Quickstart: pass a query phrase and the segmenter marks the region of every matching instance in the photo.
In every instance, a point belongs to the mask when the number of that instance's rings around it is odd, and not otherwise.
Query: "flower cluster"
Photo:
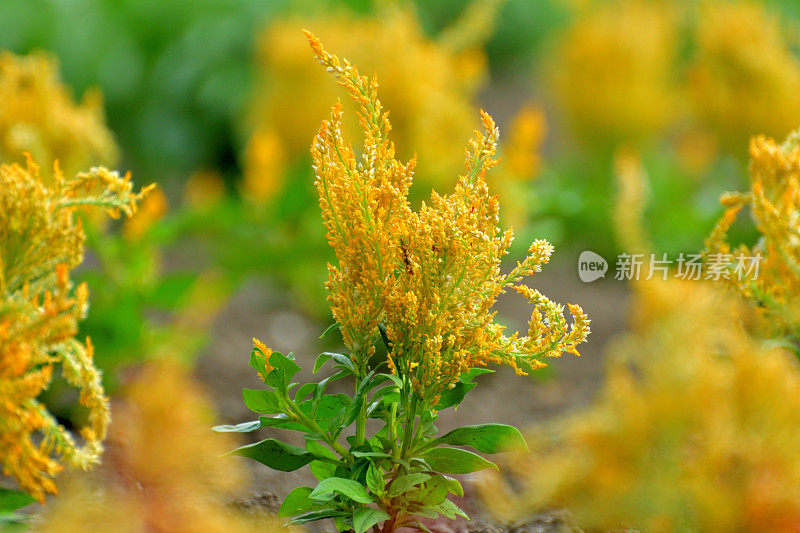
[[[763,325],[769,328],[768,334],[788,335],[800,339],[800,133],[793,133],[782,145],[761,135],[751,141],[750,190],[744,193],[727,193],[721,198],[726,210],[707,240],[704,253],[707,258],[723,255],[758,257],[762,258],[758,279],[743,279],[730,275],[721,280],[732,286],[743,296],[753,302],[763,318]],[[726,234],[744,207],[749,207],[761,239],[753,246],[739,245],[733,249]]]
[[[263,71],[264,87],[253,106],[253,134],[247,148],[244,186],[247,194],[261,201],[271,198],[284,184],[286,167],[303,160],[319,121],[336,95],[336,86],[309,61],[303,40],[298,38],[297,27],[313,27],[325,41],[368,71],[380,77],[382,96],[392,112],[394,130],[401,155],[409,157],[419,149],[419,171],[427,185],[450,185],[460,162],[461,147],[455,143],[468,136],[475,124],[472,102],[485,74],[485,59],[479,47],[490,31],[475,32],[473,27],[479,22],[490,27],[498,1],[478,0],[467,9],[468,13],[456,27],[445,30],[438,39],[426,36],[416,15],[410,10],[388,5],[371,16],[360,16],[339,12],[299,20],[295,18],[280,21],[271,26],[262,37],[259,56]],[[347,133],[358,130],[356,121],[345,121]]]
[[[741,323],[749,314],[725,293],[700,282],[656,281],[635,284],[634,329],[611,347],[605,385],[594,407],[543,428],[533,437],[532,453],[514,460],[514,470],[519,473],[521,491],[514,493],[496,476],[485,478],[483,494],[496,509],[511,518],[542,508],[567,507],[579,527],[590,530],[691,531],[792,531],[800,525],[800,463],[792,445],[800,436],[795,414],[800,407],[800,374],[793,356],[781,349],[764,345],[752,338]]]
[[[485,173],[498,162],[494,159],[499,132],[490,116],[482,113],[485,133],[476,133],[467,150],[466,172],[460,176],[453,192],[444,196],[434,193],[417,211],[411,208],[408,198],[415,162],[399,163],[388,136],[391,126],[377,94],[377,82],[360,75],[354,66],[325,51],[316,37],[307,33],[316,57],[339,81],[360,108],[358,115],[365,138],[360,157],[342,137],[342,104],[334,105],[330,120],[324,121],[311,150],[322,212],[330,243],[336,253],[337,265],[329,265],[329,301],[355,363],[364,365],[374,349],[380,326],[385,326],[391,370],[411,378],[421,398],[430,402],[457,381],[461,372],[491,363],[509,364],[520,372],[545,366],[541,359],[573,351],[587,336],[590,322],[578,306],[569,306],[574,321],[571,327],[563,315],[563,308],[522,283],[522,278],[538,271],[549,259],[553,247],[544,241],[534,241],[527,256],[509,274],[502,274],[499,266],[513,239],[512,231],[499,231],[499,203],[487,187]],[[503,327],[493,321],[492,307],[497,297],[511,287],[535,305],[527,336],[505,336]]]
[[[108,405],[101,385],[100,376],[92,361],[93,350],[88,338],[85,344],[74,338],[78,323],[87,311],[88,290],[85,284],[73,289],[68,273],[82,261],[84,233],[74,211],[85,206],[103,209],[112,216],[134,213],[137,203],[147,192],[134,193],[130,179],[100,168],[66,179],[56,164],[51,178],[44,179],[30,157],[26,168],[15,164],[0,166],[0,463],[3,473],[16,479],[22,489],[43,501],[45,493],[56,493],[53,477],[63,468],[56,456],[68,464],[86,468],[98,461],[109,418]],[[81,430],[82,446],[36,399],[47,388],[58,365],[65,380],[80,391],[79,402],[87,410],[86,425]]]
[[[72,176],[81,170],[97,164],[114,164],[118,156],[118,151],[111,132],[105,126],[100,92],[88,91],[79,105],[74,103],[66,87],[60,83],[56,60],[48,55],[39,53],[28,56],[17,56],[4,51],[0,55],[0,100],[3,104],[0,108],[0,163],[20,162],[23,152],[30,152],[36,161],[60,161],[66,175]]]

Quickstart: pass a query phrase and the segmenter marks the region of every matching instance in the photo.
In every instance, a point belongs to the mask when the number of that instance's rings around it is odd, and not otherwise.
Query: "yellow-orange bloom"
[[[213,406],[204,392],[191,378],[190,370],[174,359],[161,358],[148,363],[138,370],[135,380],[129,383],[115,408],[114,421],[109,432],[108,449],[99,473],[88,478],[73,479],[45,515],[38,530],[49,533],[100,530],[136,533],[142,531],[165,532],[216,532],[281,531],[279,521],[268,518],[257,523],[236,513],[229,503],[235,493],[245,482],[245,473],[234,463],[221,460],[220,456],[235,444],[229,434],[209,435],[207,428],[213,424]]]
[[[612,146],[619,142],[644,140],[661,134],[677,117],[676,107],[679,100],[676,88],[674,67],[677,51],[678,26],[674,10],[665,2],[653,2],[646,0],[616,0],[608,2],[594,2],[575,22],[560,40],[552,64],[555,96],[561,104],[572,127],[578,135],[597,144],[607,143]]]
[[[761,136],[752,139],[750,147],[750,190],[744,193],[726,193],[721,200],[726,209],[706,242],[706,259],[729,257],[728,266],[720,281],[733,287],[743,296],[755,304],[760,315],[765,319],[762,324],[770,335],[777,334],[800,338],[800,133],[795,132],[782,144],[777,144],[774,140]],[[728,231],[743,207],[749,207],[761,238],[755,245],[732,247],[727,238]]]
[[[311,26],[329,45],[359,64],[363,71],[374,73],[380,78],[382,97],[391,110],[398,153],[405,157],[419,153],[419,177],[427,187],[452,185],[461,162],[463,141],[477,124],[472,102],[485,76],[485,58],[480,46],[490,33],[497,0],[475,0],[462,20],[436,38],[427,36],[413,11],[387,4],[368,17],[335,10],[326,14],[277,21],[266,30],[260,41],[258,57],[263,79],[252,108],[252,135],[246,153],[245,192],[255,198],[263,201],[283,186],[285,167],[303,161],[319,121],[336,95],[336,86],[308,58],[304,43],[296,29]],[[357,121],[345,118],[343,127],[348,134],[358,131]],[[344,117],[354,116],[347,102]]]
[[[46,493],[56,493],[53,477],[63,468],[60,460],[70,465],[86,468],[98,462],[109,417],[108,404],[101,385],[100,374],[92,363],[93,347],[87,338],[85,345],[74,338],[78,324],[88,309],[88,290],[85,285],[74,288],[68,272],[82,261],[84,233],[74,211],[86,206],[104,209],[112,215],[131,214],[144,193],[133,194],[131,181],[101,168],[66,179],[55,165],[52,178],[42,179],[37,165],[29,158],[27,168],[15,164],[0,166],[0,466],[4,474],[15,478],[21,488],[42,501]],[[82,445],[37,401],[37,397],[49,385],[55,365],[60,365],[64,380],[79,390],[79,403],[88,410],[87,423],[80,431]]]
[[[330,120],[324,121],[311,149],[322,211],[330,243],[336,252],[337,264],[329,266],[328,290],[332,311],[340,326],[345,342],[357,363],[363,365],[373,352],[379,324],[384,324],[391,347],[389,358],[395,370],[411,378],[425,401],[433,401],[445,388],[454,385],[463,371],[490,363],[509,364],[521,373],[545,365],[540,359],[573,351],[588,335],[588,320],[578,306],[569,306],[574,321],[571,327],[563,315],[563,307],[520,283],[522,278],[540,270],[549,259],[553,247],[544,241],[534,241],[529,255],[508,274],[500,273],[500,262],[513,240],[512,232],[499,232],[499,201],[489,194],[485,173],[494,166],[499,132],[489,114],[481,113],[485,133],[476,132],[468,147],[465,170],[452,193],[443,196],[435,193],[415,212],[407,200],[415,161],[405,164],[398,161],[388,136],[391,129],[387,114],[377,96],[378,79],[361,76],[352,64],[328,53],[314,36],[307,32],[314,53],[325,68],[335,76],[358,106],[364,140],[360,158],[342,136],[342,104],[334,105]],[[528,336],[504,336],[504,328],[493,321],[492,307],[497,297],[511,287],[529,299],[534,306]]]

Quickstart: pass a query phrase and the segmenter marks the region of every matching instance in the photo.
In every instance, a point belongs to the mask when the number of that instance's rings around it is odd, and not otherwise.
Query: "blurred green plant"
[[[109,124],[118,137],[127,165],[141,175],[153,175],[167,181],[177,177],[184,178],[194,169],[207,166],[229,168],[236,166],[236,122],[249,90],[253,34],[268,17],[284,6],[286,2],[253,2],[246,0],[180,0],[165,2],[158,0],[73,0],[68,2],[9,0],[0,3],[0,21],[5,21],[0,37],[0,46],[20,54],[40,49],[52,51],[60,60],[65,78],[75,90],[82,92],[89,87],[98,86],[105,93]]]

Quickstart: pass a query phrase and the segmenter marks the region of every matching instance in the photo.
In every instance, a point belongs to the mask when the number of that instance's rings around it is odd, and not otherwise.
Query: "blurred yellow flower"
[[[276,130],[269,128],[259,128],[251,137],[246,147],[244,173],[243,191],[246,196],[258,202],[265,202],[273,197],[281,190],[285,183],[286,162],[287,154]]]
[[[221,175],[215,171],[209,170],[200,170],[191,174],[184,185],[183,194],[183,200],[186,205],[193,207],[206,207],[214,204],[224,197],[225,193],[225,184]]]
[[[644,0],[613,0],[606,2],[597,2],[578,13],[575,22],[561,38],[552,62],[555,95],[575,133],[584,140],[612,146],[622,141],[641,141],[660,134],[673,123],[680,113],[674,63],[676,59],[678,30],[675,12],[669,4]]]
[[[492,188],[499,195],[502,208],[502,216],[505,223],[513,228],[523,227],[528,221],[531,205],[534,200],[529,181],[538,175],[542,163],[541,146],[547,133],[547,126],[543,110],[532,104],[525,104],[511,121],[508,139],[501,147],[502,163],[487,179]]]
[[[118,151],[112,134],[105,125],[101,94],[95,90],[88,91],[80,104],[74,103],[69,92],[59,79],[57,62],[54,57],[44,53],[37,53],[27,56],[18,56],[0,50],[0,149],[0,163],[21,162],[25,151],[31,153],[36,161],[53,161],[58,160],[66,175],[71,176],[82,170],[99,164],[112,165],[118,158]]]
[[[689,74],[689,85],[695,113],[706,127],[736,154],[741,152],[750,136],[760,134],[782,138],[800,125],[800,60],[793,51],[781,19],[762,2],[744,0],[740,1],[706,1],[698,12],[697,48]]]
[[[606,383],[594,407],[548,426],[531,436],[531,455],[513,458],[522,490],[513,493],[496,474],[485,477],[482,493],[499,513],[516,518],[535,509],[568,508],[578,527],[601,531],[631,529],[652,532],[695,531],[795,531],[800,525],[800,460],[793,445],[800,437],[796,416],[800,406],[800,371],[793,356],[777,348],[770,349],[751,338],[740,323],[747,314],[730,298],[702,282],[656,281],[636,284],[632,331],[610,347]],[[541,437],[549,431],[553,438]]]
[[[262,86],[252,107],[252,137],[246,153],[245,190],[256,199],[266,198],[282,186],[284,165],[305,157],[319,120],[337,94],[336,84],[319,69],[310,58],[299,28],[310,28],[334,48],[361,65],[363,70],[379,77],[384,100],[392,110],[392,119],[398,151],[404,157],[410,157],[418,149],[419,175],[427,187],[434,185],[452,185],[460,163],[461,147],[476,125],[472,102],[485,74],[485,57],[478,47],[482,42],[472,42],[457,36],[462,32],[448,33],[452,45],[467,48],[454,48],[427,37],[413,12],[386,5],[378,14],[367,17],[339,12],[316,17],[283,19],[272,25],[262,37],[259,48],[259,60],[263,79]],[[347,121],[344,128],[351,133],[358,130],[357,121]],[[481,4],[491,12],[497,2],[480,0]]]
[[[60,461],[86,469],[99,461],[109,416],[99,372],[92,362],[93,348],[88,339],[85,344],[74,338],[78,325],[88,309],[88,290],[85,284],[74,289],[68,273],[83,260],[84,232],[74,212],[83,207],[101,208],[113,216],[133,213],[137,203],[147,191],[135,194],[130,179],[100,168],[67,179],[55,165],[52,178],[42,179],[38,166],[29,158],[26,168],[15,164],[0,166],[0,464],[3,474],[15,478],[22,489],[43,502],[46,493],[56,493],[54,478],[63,468]],[[88,411],[87,425],[80,430],[82,445],[38,402],[37,396],[48,387],[57,364],[66,382],[80,390],[79,403]]]
[[[532,104],[526,104],[515,116],[510,126],[509,140],[503,146],[503,162],[510,174],[518,179],[530,178],[536,176],[541,162],[539,151],[547,133],[547,125],[544,113],[540,108]]]

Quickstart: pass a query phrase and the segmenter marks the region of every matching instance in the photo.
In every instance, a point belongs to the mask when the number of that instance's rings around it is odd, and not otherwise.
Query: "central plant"
[[[359,116],[365,139],[360,157],[341,137],[342,104],[337,102],[315,138],[312,153],[322,214],[338,264],[329,266],[329,303],[348,353],[321,353],[314,366],[315,373],[330,362],[335,372],[319,382],[299,384],[291,381],[300,369],[293,356],[274,352],[257,340],[249,362],[264,380],[266,390],[243,390],[244,400],[249,409],[267,416],[235,426],[220,426],[216,430],[244,432],[269,427],[302,432],[306,445],[302,448],[270,438],[232,451],[278,470],[291,472],[308,464],[320,483],[315,487],[298,487],[285,498],[280,513],[296,524],[332,518],[340,530],[392,532],[401,527],[425,528],[418,518],[466,516],[447,496],[464,494],[459,482],[445,474],[464,474],[496,466],[464,446],[486,454],[527,447],[520,433],[510,425],[490,424],[462,427],[437,437],[437,412],[459,404],[489,364],[508,364],[520,375],[545,366],[541,359],[574,352],[589,332],[589,321],[579,306],[569,305],[573,325],[564,318],[563,307],[520,282],[548,261],[553,247],[543,239],[534,241],[527,256],[505,275],[499,266],[513,239],[512,231],[500,232],[498,198],[489,195],[484,173],[498,162],[494,157],[499,132],[489,114],[481,114],[486,133],[476,133],[467,150],[466,171],[450,195],[435,194],[415,212],[407,201],[415,162],[398,162],[388,136],[391,126],[377,95],[378,82],[360,75],[350,63],[326,52],[316,37],[306,33],[315,55],[360,107]],[[494,322],[492,308],[497,297],[511,287],[534,305],[527,335],[504,335],[504,327]],[[355,381],[354,395],[325,394],[329,382],[347,378]],[[367,419],[379,421],[379,430],[367,435]],[[375,351],[382,343],[385,357]]]

